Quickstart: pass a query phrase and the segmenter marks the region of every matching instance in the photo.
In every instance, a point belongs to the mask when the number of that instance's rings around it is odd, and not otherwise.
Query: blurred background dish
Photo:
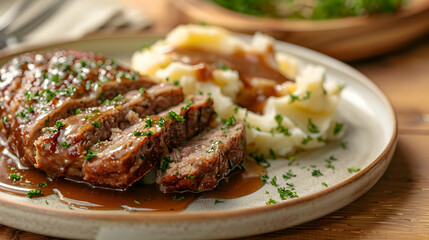
[[[259,31],[269,34],[278,39],[314,49],[339,59],[347,61],[365,58],[393,51],[406,45],[429,31],[429,0],[411,0],[404,4],[401,0],[383,1],[372,1],[373,2],[389,2],[394,4],[367,10],[352,8],[338,7],[336,11],[333,7],[328,8],[316,7],[308,13],[295,11],[289,14],[289,18],[278,18],[280,15],[277,10],[268,10],[267,16],[261,16],[261,11],[254,8],[241,8],[230,4],[240,2],[245,6],[262,2],[270,2],[269,0],[263,1],[252,1],[194,0],[183,0],[179,1],[169,1],[179,12],[178,19],[180,23],[202,23],[221,26],[231,30],[246,33],[252,33]],[[249,12],[256,16],[236,12],[225,8],[215,3],[220,3],[225,6],[245,12]],[[319,13],[320,9],[330,9],[333,11]],[[367,14],[377,10],[385,13]],[[364,16],[352,16],[360,13]],[[393,7],[398,4],[398,11]],[[247,9],[255,9],[254,13]],[[352,15],[350,18],[342,16]],[[346,2],[344,1],[330,1],[334,2]],[[270,14],[277,17],[269,17]],[[306,2],[316,2],[311,0]]]

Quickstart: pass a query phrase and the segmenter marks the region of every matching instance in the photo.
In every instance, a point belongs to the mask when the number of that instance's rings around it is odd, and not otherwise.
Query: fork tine
[[[29,23],[24,25],[24,26],[12,32],[8,33],[8,35],[17,39],[18,41],[28,33],[38,26],[39,25],[48,19],[59,9],[68,1],[66,0],[56,0],[56,2],[47,8],[42,11],[29,21]]]
[[[0,32],[8,30],[7,29],[14,20],[15,20],[27,9],[31,2],[31,0],[19,0],[9,9],[0,17]]]

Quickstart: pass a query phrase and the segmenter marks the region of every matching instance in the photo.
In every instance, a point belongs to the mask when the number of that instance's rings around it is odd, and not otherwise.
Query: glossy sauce
[[[243,90],[239,95],[237,101],[238,105],[257,113],[262,113],[267,98],[271,96],[278,96],[275,86],[291,80],[287,78],[277,69],[269,63],[274,62],[273,53],[267,56],[260,54],[241,51],[237,51],[233,54],[223,54],[204,51],[200,49],[186,48],[178,48],[171,51],[172,60],[181,62],[192,65],[197,71],[197,81],[208,81],[213,79],[212,74],[214,70],[226,67],[238,72],[240,79],[244,86]],[[262,78],[267,80],[263,86],[254,84],[254,78]]]
[[[47,178],[45,173],[37,169],[29,168],[27,169],[19,168],[16,160],[0,145],[0,191],[7,192],[15,195],[26,196],[29,191],[33,189],[39,189],[43,191],[44,196],[55,194],[59,197],[60,201],[70,206],[84,209],[107,210],[119,210],[123,209],[131,211],[181,211],[185,210],[187,206],[199,197],[218,198],[223,199],[236,198],[250,194],[257,190],[264,185],[259,177],[266,174],[265,169],[250,159],[246,159],[244,163],[244,169],[236,171],[229,177],[227,181],[222,181],[216,189],[212,191],[197,194],[193,193],[172,193],[166,194],[161,192],[156,184],[144,185],[138,183],[126,190],[117,190],[95,187],[83,182],[66,179],[51,180]],[[22,178],[14,183],[9,177],[12,172],[20,175]],[[37,185],[46,182],[47,186]]]

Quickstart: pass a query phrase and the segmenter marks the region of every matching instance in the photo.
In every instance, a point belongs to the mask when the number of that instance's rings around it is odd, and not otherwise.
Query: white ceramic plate
[[[347,132],[342,141],[347,143],[347,149],[343,149],[338,141],[329,143],[325,148],[299,154],[295,163],[289,167],[289,161],[283,160],[271,161],[271,167],[267,169],[270,177],[277,176],[278,185],[285,186],[285,182],[293,184],[300,198],[281,201],[275,187],[268,183],[256,192],[242,198],[226,200],[221,204],[214,204],[212,199],[199,199],[192,203],[185,212],[178,213],[148,212],[136,214],[124,211],[95,211],[76,209],[71,211],[67,205],[60,203],[54,195],[44,198],[32,199],[14,196],[0,192],[0,223],[23,230],[51,236],[79,239],[142,239],[218,239],[253,235],[277,230],[309,221],[330,213],[352,202],[364,194],[375,184],[385,171],[392,157],[397,141],[396,120],[392,107],[382,92],[367,78],[349,66],[326,56],[304,48],[277,41],[277,50],[285,51],[306,61],[325,66],[327,70],[327,78],[338,79],[344,82],[347,86],[343,92],[343,98],[339,106],[339,112],[347,125]],[[74,49],[99,52],[128,65],[132,54],[141,45],[154,42],[157,38],[145,36],[132,36],[83,40],[44,47],[36,50],[61,49]],[[333,155],[339,160],[333,162],[335,169],[326,168],[324,160]],[[282,178],[282,174],[290,170],[297,176],[287,181]],[[311,173],[317,168],[324,174],[320,177],[313,177]],[[278,200],[278,204],[268,206],[264,205],[271,198]],[[10,59],[11,55],[4,55],[0,60],[0,65]],[[361,168],[359,172],[351,173],[347,170],[352,167]],[[49,198],[50,205],[45,204],[45,198]],[[326,182],[328,187],[323,186],[321,182]]]

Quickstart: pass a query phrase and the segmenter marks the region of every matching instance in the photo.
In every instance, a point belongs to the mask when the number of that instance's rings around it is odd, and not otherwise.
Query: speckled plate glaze
[[[77,239],[208,239],[229,238],[259,234],[286,228],[318,218],[341,208],[354,201],[368,191],[381,177],[390,163],[397,141],[397,126],[394,111],[384,94],[367,78],[352,68],[332,58],[304,48],[278,41],[276,48],[296,56],[308,62],[325,66],[327,70],[327,78],[338,79],[346,84],[338,111],[347,124],[347,131],[342,141],[347,143],[347,149],[342,148],[340,142],[332,142],[322,149],[300,153],[293,164],[286,160],[277,159],[272,161],[268,173],[269,177],[277,176],[277,183],[284,187],[286,183],[293,184],[299,197],[282,201],[275,186],[267,184],[256,192],[245,197],[227,200],[215,205],[213,199],[199,199],[192,203],[186,211],[180,213],[146,212],[135,213],[123,211],[94,211],[78,209],[70,210],[67,205],[60,203],[54,194],[45,198],[33,199],[14,196],[0,192],[0,223],[12,227],[45,235]],[[24,50],[74,49],[99,52],[128,65],[132,54],[141,45],[155,42],[158,37],[141,36],[94,38]],[[4,63],[14,55],[24,51],[16,51],[0,56],[0,64]],[[337,160],[332,162],[336,169],[326,168],[326,160],[333,155]],[[281,175],[290,170],[296,176],[286,181]],[[321,170],[323,176],[313,178],[312,170]],[[266,203],[271,197],[280,203],[266,206]],[[352,167],[361,168],[359,172],[351,173],[347,170]],[[45,199],[49,200],[49,205],[45,205]],[[323,186],[322,182],[326,183],[329,187]]]

